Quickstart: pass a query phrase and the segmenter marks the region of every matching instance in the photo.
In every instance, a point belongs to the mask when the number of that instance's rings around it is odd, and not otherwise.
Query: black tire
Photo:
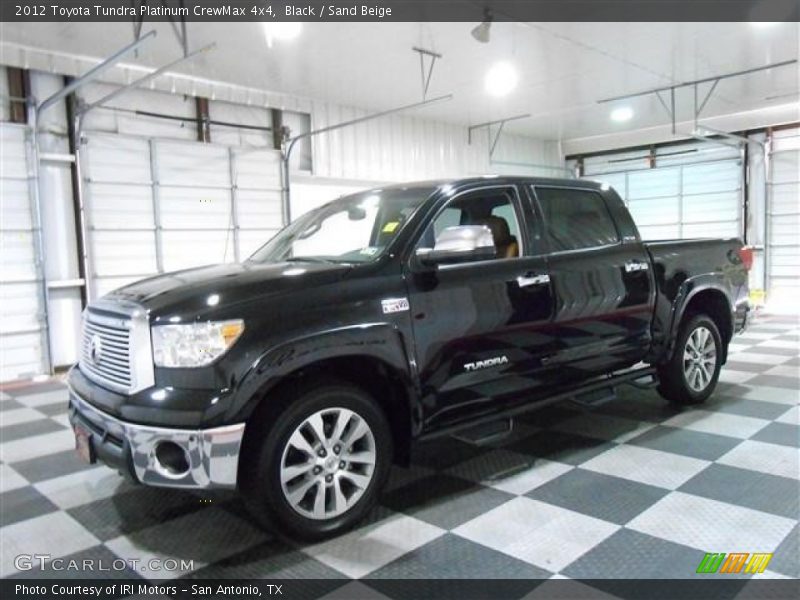
[[[659,383],[658,390],[661,396],[676,405],[695,405],[703,403],[713,392],[716,386],[722,365],[723,343],[717,327],[712,319],[702,313],[688,317],[680,327],[672,359],[658,367]],[[697,337],[692,338],[693,334],[702,336],[704,330],[708,332],[714,348],[713,372],[709,354],[695,352]],[[699,354],[701,358],[693,358]]]
[[[240,471],[240,489],[248,509],[262,525],[268,528],[276,527],[290,536],[307,540],[316,540],[340,534],[356,525],[374,505],[390,471],[393,451],[391,432],[384,412],[368,394],[359,388],[346,383],[328,382],[285,388],[281,398],[270,398],[265,401],[276,402],[280,409],[265,422],[266,411],[252,415],[257,419],[243,446],[243,467]],[[368,425],[374,444],[375,461],[369,482],[343,514],[323,519],[307,517],[292,506],[284,492],[281,481],[282,463],[286,459],[285,452],[296,452],[288,449],[290,437],[312,416],[320,411],[345,409],[354,413]],[[315,495],[327,488],[331,490],[322,492],[328,506],[333,503],[333,489],[321,482],[308,491]],[[301,483],[316,478],[308,471],[301,476]],[[335,484],[340,491],[345,484],[337,478]],[[315,461],[316,457],[307,458],[302,461]],[[333,449],[329,449],[331,459],[334,455]],[[347,476],[342,468],[342,477]]]

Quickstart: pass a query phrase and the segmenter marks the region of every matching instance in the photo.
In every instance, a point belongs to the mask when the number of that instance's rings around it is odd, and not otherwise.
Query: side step
[[[602,405],[617,399],[616,390],[614,386],[608,386],[591,390],[577,394],[571,398],[572,402],[584,406],[590,407]]]
[[[642,366],[590,381],[578,386],[574,389],[565,391],[537,401],[512,407],[494,414],[481,416],[466,422],[462,422],[442,427],[433,431],[427,431],[419,435],[418,440],[422,441],[447,436],[461,436],[463,440],[471,442],[476,439],[485,444],[487,436],[476,435],[464,436],[462,433],[474,430],[483,431],[484,425],[491,425],[493,432],[497,434],[496,439],[511,432],[513,425],[507,424],[501,429],[497,422],[510,421],[514,416],[535,411],[562,401],[584,396],[598,390],[607,390],[622,385],[632,385],[643,388],[655,387],[658,383],[657,378],[657,371],[655,367]]]
[[[507,418],[484,423],[460,431],[453,437],[461,441],[478,446],[485,445],[502,439],[510,435],[513,430],[513,418]]]
[[[640,378],[634,380],[628,383],[632,386],[641,389],[652,389],[656,388],[659,384],[659,380],[657,375],[654,371],[653,373],[646,374]]]

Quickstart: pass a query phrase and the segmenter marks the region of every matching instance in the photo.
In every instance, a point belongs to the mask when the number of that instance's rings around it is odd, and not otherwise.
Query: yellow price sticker
[[[389,222],[385,224],[384,228],[382,230],[383,233],[392,233],[396,230],[399,225],[399,222],[395,221],[391,222]]]

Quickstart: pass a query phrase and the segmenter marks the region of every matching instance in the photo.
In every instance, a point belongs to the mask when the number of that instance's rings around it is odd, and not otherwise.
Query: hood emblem
[[[96,334],[91,337],[89,344],[89,358],[95,365],[99,365],[102,358],[102,341],[100,337]]]

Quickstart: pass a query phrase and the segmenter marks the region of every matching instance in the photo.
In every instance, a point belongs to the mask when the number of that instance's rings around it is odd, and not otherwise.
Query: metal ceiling
[[[442,55],[428,83],[428,96],[453,93],[455,98],[445,106],[431,108],[427,114],[431,118],[467,125],[502,119],[510,115],[531,113],[532,117],[507,123],[505,131],[554,140],[610,136],[667,125],[670,120],[654,95],[622,100],[635,110],[631,122],[613,123],[608,116],[615,103],[598,104],[598,100],[759,67],[796,58],[800,52],[800,23],[779,23],[766,28],[744,23],[494,23],[491,43],[481,45],[470,34],[474,23],[304,23],[301,36],[294,41],[277,43],[268,49],[259,23],[188,23],[190,50],[216,41],[218,50],[180,67],[180,72],[239,85],[377,111],[420,99],[420,64],[414,45]],[[133,34],[130,24],[37,23],[18,26],[0,25],[0,36],[5,42],[85,56],[105,57]],[[796,105],[800,80],[796,66],[757,72],[720,82],[702,113],[707,118]],[[520,72],[520,86],[506,98],[490,98],[483,90],[483,76],[491,64],[500,59],[511,61]],[[162,35],[131,62],[155,68],[183,52],[168,23],[152,24]],[[693,92],[688,89],[676,92],[676,120],[693,120]]]

